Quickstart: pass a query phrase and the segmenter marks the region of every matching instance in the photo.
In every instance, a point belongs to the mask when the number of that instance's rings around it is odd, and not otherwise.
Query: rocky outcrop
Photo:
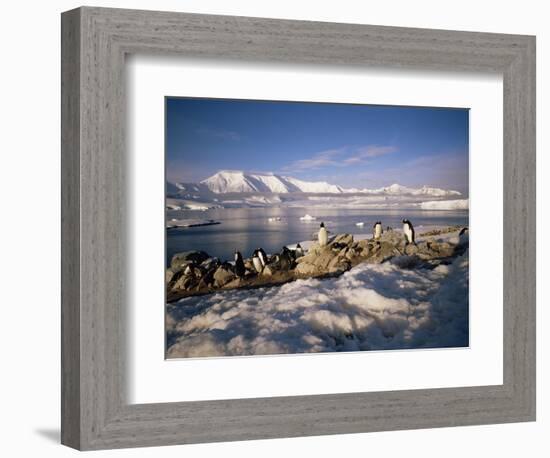
[[[190,264],[200,264],[208,259],[209,259],[209,255],[203,251],[186,251],[188,252],[177,253],[172,257],[170,265],[172,269],[176,270],[180,268],[184,267]]]
[[[235,275],[232,266],[229,264],[225,264],[218,267],[215,271],[213,276],[215,287],[222,287],[230,282],[235,279]]]
[[[406,244],[403,234],[397,231],[387,231],[377,240],[355,240],[352,234],[338,234],[325,247],[313,242],[304,255],[296,258],[294,252],[284,247],[282,251],[271,256],[261,272],[256,272],[250,258],[244,260],[245,274],[239,278],[236,274],[233,265],[226,262],[222,263],[216,258],[212,258],[204,251],[190,251],[176,254],[172,259],[169,267],[166,271],[167,297],[169,301],[192,295],[209,293],[224,289],[247,288],[275,285],[302,278],[337,276],[362,263],[377,264],[390,261],[404,269],[422,267],[430,269],[442,263],[450,263],[454,257],[464,252],[468,247],[467,239],[458,237],[459,228],[450,228],[439,231],[431,231],[420,236],[417,244]],[[456,231],[458,243],[451,243],[448,236]],[[442,235],[446,235],[445,240],[437,237]]]

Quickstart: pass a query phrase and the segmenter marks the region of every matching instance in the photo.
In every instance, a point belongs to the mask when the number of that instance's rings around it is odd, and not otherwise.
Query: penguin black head
[[[296,247],[296,249],[301,248],[301,246],[299,242]]]
[[[325,227],[324,222],[321,222],[320,227],[323,228]]]

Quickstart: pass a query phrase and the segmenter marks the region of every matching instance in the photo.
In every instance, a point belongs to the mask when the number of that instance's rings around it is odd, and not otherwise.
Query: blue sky
[[[458,190],[468,196],[468,109],[456,109],[315,103],[254,101],[188,98],[166,98],[166,174],[169,181],[197,182],[221,170],[242,170],[250,172],[272,172],[312,181],[324,181],[346,187],[377,187],[397,183],[407,186],[428,185]]]

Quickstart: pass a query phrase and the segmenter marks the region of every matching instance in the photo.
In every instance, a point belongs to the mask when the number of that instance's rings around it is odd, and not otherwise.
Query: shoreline
[[[379,264],[395,258],[410,267],[434,268],[443,263],[448,263],[467,248],[467,242],[461,241],[458,234],[462,227],[456,226],[430,226],[428,230],[419,234],[416,245],[405,246],[402,231],[396,229],[383,234],[379,240],[375,241],[370,238],[370,234],[335,234],[326,247],[319,247],[316,241],[304,241],[299,243],[305,251],[304,256],[292,258],[290,266],[281,266],[281,257],[295,255],[296,244],[285,245],[287,253],[279,253],[269,256],[269,262],[260,273],[255,271],[251,258],[245,260],[246,274],[240,278],[235,275],[233,263],[212,258],[205,252],[187,252],[174,255],[169,267],[166,271],[166,302],[172,305],[183,299],[234,290],[251,290],[279,286],[298,280],[336,278],[360,264]]]

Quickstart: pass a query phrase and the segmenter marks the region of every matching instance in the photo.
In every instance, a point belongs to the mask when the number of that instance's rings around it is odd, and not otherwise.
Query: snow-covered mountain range
[[[460,191],[448,190],[427,186],[416,188],[407,187],[397,184],[385,187],[373,189],[363,188],[345,188],[325,182],[310,182],[271,173],[262,174],[256,173],[248,173],[241,171],[220,171],[199,183],[167,183],[167,193],[174,197],[184,197],[195,194],[206,195],[236,193],[267,193],[280,194],[297,193],[320,194],[343,194],[348,193],[378,196],[423,196],[442,197],[461,196]]]

